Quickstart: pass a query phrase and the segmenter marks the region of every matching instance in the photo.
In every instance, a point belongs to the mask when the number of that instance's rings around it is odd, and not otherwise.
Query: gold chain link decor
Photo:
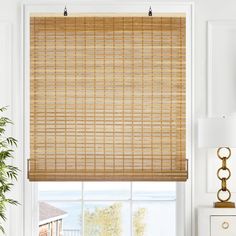
[[[235,207],[235,203],[229,201],[231,197],[231,193],[229,189],[227,187],[227,181],[231,176],[231,172],[229,168],[227,166],[227,161],[230,157],[231,155],[231,151],[229,147],[222,147],[217,150],[217,154],[218,158],[222,161],[222,166],[218,169],[217,174],[218,179],[221,180],[221,187],[217,193],[217,197],[219,201],[215,203],[215,207],[220,208],[233,208]],[[228,151],[228,155],[226,156],[221,156],[220,153],[222,149],[226,149]]]

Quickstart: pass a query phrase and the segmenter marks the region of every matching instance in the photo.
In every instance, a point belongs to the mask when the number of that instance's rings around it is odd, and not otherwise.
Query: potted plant
[[[14,158],[14,149],[17,145],[17,140],[14,138],[6,135],[6,130],[7,126],[12,125],[12,121],[8,118],[1,115],[6,109],[6,107],[2,107],[4,108],[0,108],[0,230],[3,234],[4,233],[4,229],[3,222],[6,221],[6,208],[8,204],[14,205],[18,205],[17,201],[8,197],[8,194],[11,189],[13,185],[13,180],[17,180],[17,176],[19,169],[11,164],[11,159]]]

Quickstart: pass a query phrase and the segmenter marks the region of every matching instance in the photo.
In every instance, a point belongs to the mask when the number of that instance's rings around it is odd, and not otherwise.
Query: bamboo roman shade
[[[186,144],[186,42],[186,20],[184,16],[152,17],[130,16],[105,16],[53,17],[30,17],[30,143],[29,178],[32,181],[120,180],[135,181],[145,180],[170,181],[185,181],[187,177]]]

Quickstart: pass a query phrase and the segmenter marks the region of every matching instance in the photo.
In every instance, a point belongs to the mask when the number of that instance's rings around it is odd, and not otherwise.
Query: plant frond
[[[10,144],[12,147],[13,145],[17,146],[17,140],[16,139],[12,137],[8,137],[6,140],[8,144]]]
[[[0,119],[0,235],[5,234],[3,224],[1,223],[2,221],[6,221],[6,207],[8,204],[13,205],[19,205],[18,201],[15,200],[10,198],[7,198],[7,193],[12,190],[13,185],[13,181],[17,180],[18,173],[19,169],[15,166],[9,165],[9,160],[10,158],[14,158],[13,153],[14,155],[14,151],[12,148],[13,146],[17,146],[17,141],[15,138],[11,137],[5,137],[4,133],[5,135],[6,126],[11,125],[14,123],[8,118],[3,116]],[[7,110],[7,107],[2,107],[1,109],[0,107],[0,112],[3,112]]]
[[[0,112],[2,112],[6,111],[8,106],[4,106],[6,107],[1,107],[0,110]]]

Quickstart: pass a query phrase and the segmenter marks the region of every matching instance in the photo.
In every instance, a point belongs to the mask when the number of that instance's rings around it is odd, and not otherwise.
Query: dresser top
[[[208,206],[201,206],[203,207],[199,207],[198,210],[199,213],[213,215],[236,215],[236,208],[215,208]]]

